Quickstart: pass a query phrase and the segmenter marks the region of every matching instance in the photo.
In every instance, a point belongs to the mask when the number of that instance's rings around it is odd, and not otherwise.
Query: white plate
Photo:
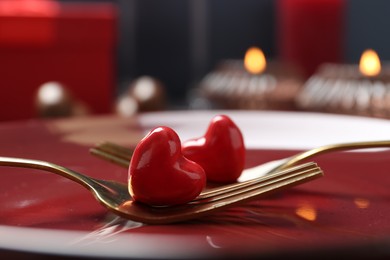
[[[147,131],[154,127],[162,125],[170,126],[178,133],[182,141],[199,136],[204,134],[211,118],[216,115],[223,114],[230,116],[241,129],[245,140],[246,147],[250,149],[308,149],[323,145],[344,142],[382,140],[389,139],[390,135],[390,121],[386,120],[363,117],[317,113],[277,112],[247,111],[207,111],[183,112],[168,112],[144,114],[139,119],[141,126]]]
[[[360,117],[313,113],[277,112],[219,111],[177,111],[173,112],[149,113],[140,115],[139,120],[142,127],[147,131],[157,126],[164,125],[169,126],[176,130],[181,138],[185,140],[203,135],[211,118],[216,115],[221,114],[229,115],[242,130],[247,147],[251,149],[305,149],[332,143],[371,140],[390,139],[390,121]],[[187,235],[167,232],[166,228],[162,229],[161,233],[156,232],[148,233],[132,233],[127,231],[140,227],[138,223],[124,221],[118,218],[114,218],[107,225],[94,230],[63,230],[54,228],[30,227],[18,227],[6,225],[0,225],[0,248],[29,252],[48,253],[59,255],[86,256],[95,257],[174,258],[201,255],[206,243],[211,248],[219,247],[206,235]]]

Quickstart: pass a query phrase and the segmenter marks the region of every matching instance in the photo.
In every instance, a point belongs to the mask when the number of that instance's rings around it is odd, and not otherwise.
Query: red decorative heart
[[[199,195],[206,183],[206,176],[202,167],[196,163],[184,157],[181,151],[181,143],[179,138],[175,131],[167,127],[158,127],[151,131],[148,135],[143,138],[137,146],[132,157],[129,168],[129,191],[134,200],[155,206],[172,205],[187,203]]]
[[[225,115],[220,115],[213,118],[204,136],[200,138],[187,141],[183,143],[182,150],[183,154],[189,159],[196,162],[203,167],[206,173],[208,181],[217,182],[234,182],[240,176],[245,164],[245,147],[243,137],[241,131],[229,117]]]

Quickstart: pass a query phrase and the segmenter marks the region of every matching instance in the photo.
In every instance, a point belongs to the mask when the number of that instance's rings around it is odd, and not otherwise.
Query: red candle
[[[277,33],[278,39],[280,60],[295,64],[302,67],[305,72],[310,75],[317,69],[320,64],[327,62],[338,63],[342,61],[343,57],[343,41],[345,8],[346,4],[344,0],[278,0],[276,9],[278,28]]]

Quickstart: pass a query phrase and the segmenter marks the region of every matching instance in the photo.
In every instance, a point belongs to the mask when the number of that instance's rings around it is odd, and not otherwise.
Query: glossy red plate
[[[319,256],[345,254],[349,256],[381,256],[389,253],[386,248],[390,247],[390,174],[390,150],[365,151],[355,152],[340,152],[321,156],[315,160],[325,172],[324,177],[276,195],[190,222],[160,226],[150,226],[122,219],[110,213],[96,201],[86,189],[62,177],[36,170],[1,167],[0,196],[0,255],[12,252],[19,252],[81,257],[174,258],[223,255],[292,257],[309,254]],[[0,124],[0,154],[4,156],[29,158],[50,161],[94,177],[127,182],[127,170],[99,159],[89,154],[88,150],[95,143],[106,140],[129,146],[134,145],[151,128],[161,124],[168,125],[176,130],[183,139],[191,138],[203,135],[209,121],[216,114],[225,113],[232,117],[241,129],[248,149],[246,167],[291,155],[301,150],[329,143],[386,139],[390,139],[390,121],[365,118],[308,113],[214,111],[210,112],[178,112],[145,114],[134,120],[112,116],[48,121],[27,121]]]

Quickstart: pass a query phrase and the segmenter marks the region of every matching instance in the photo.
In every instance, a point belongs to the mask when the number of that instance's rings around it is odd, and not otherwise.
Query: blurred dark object
[[[346,25],[347,29],[345,33],[346,40],[345,53],[345,59],[347,63],[357,63],[363,50],[370,48],[376,50],[382,59],[387,61],[390,60],[390,37],[388,27],[390,20],[389,12],[390,8],[390,1],[386,0],[376,0],[372,1],[360,0],[349,0],[347,3],[346,18],[347,20]]]
[[[126,117],[130,117],[134,115],[139,112],[139,107],[138,103],[135,99],[134,97],[127,95],[123,95],[118,98],[115,107],[115,113],[122,116]]]
[[[324,64],[318,70],[306,83],[301,93],[297,98],[297,105],[301,110],[365,116],[381,118],[390,118],[390,67],[385,66],[378,76],[366,76],[359,70],[359,65],[349,64]]]
[[[103,113],[112,109],[115,94],[124,92],[127,87],[125,83],[146,74],[159,79],[166,86],[168,107],[187,107],[186,96],[200,80],[224,59],[240,59],[243,52],[250,46],[261,46],[271,59],[298,63],[309,75],[323,62],[335,63],[356,61],[363,49],[370,47],[376,49],[387,61],[390,57],[389,40],[386,24],[390,23],[387,11],[390,4],[385,0],[368,1],[364,0],[261,0],[115,0],[82,0],[34,1],[34,14],[20,7],[10,8],[10,3],[15,6],[25,1],[13,1],[1,0],[0,5],[0,48],[2,76],[0,80],[3,108],[0,114],[0,120],[18,119],[32,116],[30,108],[33,102],[16,94],[8,94],[8,88],[17,89],[25,88],[25,97],[30,96],[44,82],[57,80],[75,88],[74,93],[87,103],[92,105],[92,113]],[[117,54],[114,48],[118,37]],[[10,99],[20,108],[15,109]],[[113,87],[118,85],[118,91]]]
[[[149,76],[142,76],[132,82],[127,93],[131,96],[135,98],[139,105],[139,111],[153,111],[162,110],[166,107],[165,94],[165,88],[162,83],[158,80]]]
[[[35,102],[34,97],[37,90],[43,83],[50,81],[58,81],[69,87],[74,96],[89,105],[92,113],[105,113],[111,110],[114,93],[115,80],[114,51],[115,47],[117,14],[114,4],[78,3],[61,3],[53,1],[6,1],[0,1],[0,68],[1,72],[0,83],[1,87],[0,98],[1,107],[0,114],[0,120],[15,120],[35,117]]]
[[[217,69],[206,76],[201,82],[199,86],[200,95],[209,100],[213,107],[225,109],[242,109],[265,110],[296,110],[295,99],[303,84],[303,77],[301,72],[293,66],[285,65],[275,62],[269,62],[266,70],[263,74],[257,75],[247,72],[244,68],[242,60],[232,60],[221,62]]]
[[[88,114],[88,110],[85,104],[84,104],[78,100],[72,95],[67,87],[58,82],[48,82],[40,86],[36,94],[35,102],[36,106],[37,116],[41,118],[51,118],[62,117],[79,116],[83,116]]]
[[[167,99],[171,108],[186,106],[186,96],[192,87],[223,59],[230,59],[241,58],[242,53],[251,45],[261,45],[267,53],[273,53],[274,34],[273,7],[274,0],[245,0],[241,1],[231,0],[125,0],[118,1],[121,14],[120,19],[121,30],[120,34],[119,69],[120,93],[124,92],[128,86],[122,83],[144,75],[149,75],[160,80],[166,87]]]
[[[261,46],[271,58],[301,66],[307,77],[311,76],[322,63],[357,62],[363,49],[373,48],[379,52],[385,61],[390,59],[390,38],[388,32],[390,2],[385,0],[255,0],[119,0],[121,19],[119,62],[120,83],[126,82],[141,75],[150,75],[160,79],[167,88],[167,95],[170,101],[181,102],[194,85],[218,65],[221,60],[242,58],[242,53],[250,46]]]
[[[116,108],[116,112],[120,114],[125,116],[129,116],[139,112],[158,111],[166,109],[167,104],[166,97],[166,93],[165,86],[159,80],[149,76],[143,76],[136,79],[130,83],[127,90],[124,94],[120,96],[117,102]]]

